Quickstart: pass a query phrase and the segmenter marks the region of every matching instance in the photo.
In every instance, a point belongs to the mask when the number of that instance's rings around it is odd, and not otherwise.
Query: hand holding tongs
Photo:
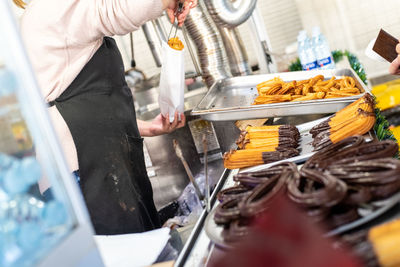
[[[171,35],[173,28],[175,28],[174,38],[175,38],[177,33],[178,27],[179,22],[178,21],[177,16],[183,12],[183,8],[184,6],[183,2],[179,2],[178,5],[178,6],[174,14],[174,22],[171,26],[171,28],[168,36],[168,40],[170,39],[170,35]]]

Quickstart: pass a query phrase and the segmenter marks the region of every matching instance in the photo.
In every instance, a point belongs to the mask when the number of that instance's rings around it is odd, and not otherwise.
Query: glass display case
[[[21,41],[15,19],[10,7],[11,1],[0,1],[0,162],[0,266],[103,266],[102,262],[93,238],[93,231],[88,214],[78,187],[67,167],[48,116],[45,104],[42,98]],[[46,179],[50,182],[51,197],[44,197],[39,188],[38,184],[41,179]]]

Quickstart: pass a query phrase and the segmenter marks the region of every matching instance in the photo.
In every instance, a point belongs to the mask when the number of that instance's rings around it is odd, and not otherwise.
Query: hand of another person
[[[198,2],[198,0],[170,0],[167,6],[166,10],[171,23],[174,23],[175,19],[175,13],[178,7],[178,3],[181,2],[184,4],[183,10],[177,17],[179,26],[182,26],[186,17],[189,13],[191,8],[193,8],[197,6]]]
[[[400,42],[396,47],[396,51],[398,55],[396,59],[392,62],[389,68],[389,72],[392,74],[396,75],[400,75]]]
[[[178,112],[175,113],[174,121],[171,124],[168,117],[169,116],[165,117],[161,114],[158,115],[151,123],[149,131],[154,136],[165,134],[172,132],[175,130],[184,126],[186,121],[184,114],[180,114],[180,121]]]

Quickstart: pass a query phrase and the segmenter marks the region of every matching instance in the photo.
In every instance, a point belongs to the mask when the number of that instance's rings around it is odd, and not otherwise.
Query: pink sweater
[[[104,36],[123,35],[138,29],[144,23],[161,15],[163,10],[163,0],[32,0],[23,14],[21,22],[21,32],[42,93],[46,102],[50,102],[60,96],[71,83],[101,45]],[[65,154],[68,165],[71,171],[79,169],[76,150],[71,134],[65,122],[55,106],[49,108],[49,113]],[[49,186],[41,184],[41,192]]]

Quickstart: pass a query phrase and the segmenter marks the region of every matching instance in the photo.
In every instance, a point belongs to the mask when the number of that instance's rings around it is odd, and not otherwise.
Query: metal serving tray
[[[339,69],[335,70],[328,70],[306,71],[279,73],[236,77],[219,80],[213,85],[205,96],[196,107],[192,110],[192,114],[201,116],[204,120],[215,121],[241,120],[274,117],[291,116],[311,114],[322,114],[333,113],[343,108],[361,97],[365,92],[369,92],[368,87],[361,81],[356,73],[351,69]],[[256,85],[262,82],[278,76],[285,81],[302,80],[308,79],[320,74],[324,75],[325,79],[329,79],[334,76],[337,78],[344,76],[349,76],[355,79],[357,89],[364,93],[354,96],[328,99],[324,99],[294,102],[287,102],[259,105],[252,105],[255,99],[258,95]]]

